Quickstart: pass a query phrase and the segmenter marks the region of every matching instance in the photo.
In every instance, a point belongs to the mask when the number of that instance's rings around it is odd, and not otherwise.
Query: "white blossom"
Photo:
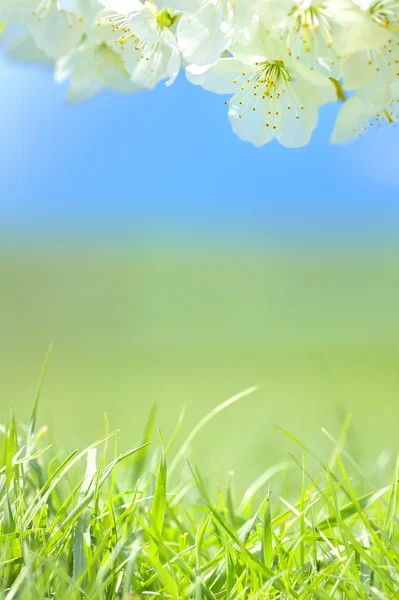
[[[385,101],[388,97],[390,85],[399,79],[399,0],[380,0],[373,2],[369,0],[362,0],[360,4],[362,9],[362,20],[359,25],[341,46],[341,71],[344,81],[345,87],[350,90],[360,90],[364,101],[369,100],[377,104]]]
[[[27,33],[31,36],[38,48],[52,58],[63,56],[75,48],[80,42],[87,28],[98,10],[98,0],[0,0],[0,20],[6,23],[17,24],[26,28]]]
[[[208,64],[218,59],[223,52],[228,48],[231,42],[233,31],[233,23],[236,5],[241,5],[233,0],[172,0],[172,5],[177,12],[181,13],[177,26],[177,34],[178,44],[185,60],[189,63],[201,65]]]
[[[331,139],[333,143],[347,140],[385,122],[391,125],[398,121],[399,79],[399,0],[31,0],[0,0],[0,25],[11,33],[1,36],[10,56],[17,60],[43,62],[53,69],[56,82],[69,81],[68,100],[78,102],[107,89],[123,92],[152,89],[161,81],[172,84],[183,66],[190,82],[212,92],[231,96],[226,101],[232,128],[240,138],[260,146],[275,138],[286,147],[298,147],[308,143],[317,124],[320,105],[338,100],[342,104]],[[18,27],[19,42],[12,41],[13,25]]]
[[[168,79],[168,85],[173,83],[180,69],[181,57],[173,27],[176,17],[166,8],[161,8],[150,2],[143,3],[138,0],[101,0],[101,4],[107,9],[98,16],[98,25],[103,30],[100,34],[105,42],[116,52],[120,55],[133,83],[139,87],[151,89],[162,79]]]
[[[359,94],[355,94],[345,102],[340,111],[330,140],[335,143],[350,141],[363,134],[371,127],[378,128],[384,123],[394,125],[399,121],[399,81],[389,87],[388,95],[384,102],[380,104],[375,104],[362,98]]]
[[[205,89],[221,94],[233,95],[229,103],[229,116],[234,132],[242,139],[260,146],[276,138],[286,147],[299,147],[307,144],[317,123],[319,107],[323,104],[334,100],[336,96],[334,86],[329,79],[292,58],[278,40],[265,36],[259,38],[254,44],[235,51],[236,58],[223,58],[205,69],[188,68],[188,76],[191,82],[202,85]]]
[[[122,61],[119,55],[113,51],[105,44],[97,44],[83,43],[74,51],[58,60],[55,67],[55,81],[60,82],[70,79],[68,94],[68,100],[75,103],[80,102],[99,93],[104,89],[109,89],[121,92],[129,92],[134,91],[135,87],[131,81]]]

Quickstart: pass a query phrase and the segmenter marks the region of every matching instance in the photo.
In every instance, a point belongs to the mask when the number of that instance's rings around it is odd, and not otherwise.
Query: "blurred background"
[[[231,468],[244,484],[292,451],[292,443],[275,426],[282,426],[324,456],[332,447],[320,428],[324,426],[338,436],[345,413],[354,413],[350,450],[368,472],[383,450],[396,454],[399,411],[399,202],[399,136],[394,129],[371,131],[351,146],[332,147],[327,143],[338,107],[326,106],[320,115],[320,125],[309,147],[289,151],[273,143],[258,150],[237,140],[230,130],[223,99],[191,86],[182,77],[168,90],[161,83],[154,92],[128,96],[106,93],[77,107],[65,103],[65,86],[57,87],[46,68],[10,63],[3,55],[0,59],[1,80],[0,269],[0,421],[8,420],[12,402],[19,420],[28,419],[43,361],[50,343],[55,344],[42,393],[40,420],[50,425],[52,437],[68,447],[87,443],[104,431],[104,411],[112,428],[121,428],[121,445],[137,444],[152,403],[159,406],[158,422],[166,438],[171,433],[184,404],[187,408],[185,432],[212,408],[253,383],[261,389],[220,416],[196,439],[194,459],[222,481]]]

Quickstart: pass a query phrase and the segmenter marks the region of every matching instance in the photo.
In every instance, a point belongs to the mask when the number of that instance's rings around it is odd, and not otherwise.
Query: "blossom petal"
[[[198,67],[194,65],[190,65],[186,70],[188,80],[195,85],[200,85],[205,89],[212,92],[220,94],[233,94],[237,88],[237,82],[236,77],[247,69],[247,66],[237,59],[231,58],[223,58],[213,64],[203,67]]]

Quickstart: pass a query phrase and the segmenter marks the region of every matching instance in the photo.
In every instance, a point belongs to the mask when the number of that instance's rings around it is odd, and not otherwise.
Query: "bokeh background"
[[[67,105],[64,86],[57,87],[45,67],[11,63],[2,55],[0,106],[1,132],[0,223],[0,421],[9,419],[11,402],[20,420],[27,420],[48,344],[54,345],[41,400],[40,419],[51,427],[51,436],[67,447],[87,443],[104,431],[104,411],[112,427],[121,428],[121,445],[137,443],[152,403],[159,404],[158,422],[166,438],[171,432],[183,405],[187,405],[185,432],[216,405],[249,385],[260,384],[260,390],[220,416],[199,436],[194,448],[195,460],[220,479],[232,468],[244,484],[287,454],[293,445],[275,426],[280,425],[319,452],[326,455],[332,446],[320,430],[323,425],[337,436],[346,412],[354,413],[350,449],[368,472],[381,452],[397,453],[399,406],[399,202],[399,136],[394,129],[371,131],[351,146],[331,147],[328,142],[337,107],[325,107],[320,116],[320,125],[309,147],[290,151],[273,144],[258,150],[237,140],[231,132],[222,99],[190,86],[182,77],[168,90],[161,83],[154,92],[127,96],[106,93],[80,106]]]

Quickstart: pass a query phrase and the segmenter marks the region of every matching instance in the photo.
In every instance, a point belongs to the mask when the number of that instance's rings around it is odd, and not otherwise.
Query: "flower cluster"
[[[169,87],[182,69],[190,82],[218,94],[229,95],[228,114],[234,132],[242,139],[260,146],[275,138],[286,147],[297,147],[307,144],[317,123],[319,107],[328,102],[343,101],[331,139],[338,142],[353,138],[372,125],[379,126],[382,120],[392,124],[399,119],[399,0],[166,0],[166,6],[159,0],[0,0],[0,19],[11,33],[17,27],[23,34],[17,47],[14,43],[9,51],[16,56],[53,62],[56,81],[70,80],[69,99],[78,102],[107,88],[125,92],[153,88],[163,79]]]

